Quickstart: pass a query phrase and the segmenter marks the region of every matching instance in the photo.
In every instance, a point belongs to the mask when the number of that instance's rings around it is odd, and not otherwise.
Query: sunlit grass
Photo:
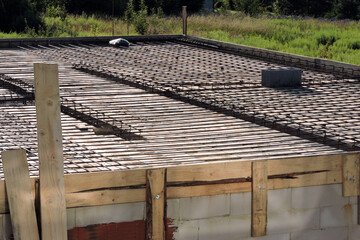
[[[326,58],[360,65],[360,23],[354,22],[333,22],[314,20],[272,19],[264,17],[254,18],[238,13],[233,14],[194,15],[188,17],[188,34],[194,36],[202,37],[222,41],[268,49],[308,56]],[[112,27],[113,21],[109,18],[99,18],[93,15],[89,16],[83,15],[76,16],[70,15],[65,19],[45,17],[45,23],[46,27],[42,28],[39,32],[29,31],[25,33],[0,33],[0,38],[39,37],[96,36],[108,36],[112,34]],[[172,17],[160,18],[156,16],[148,16],[149,26],[147,34],[182,34],[182,22],[180,17]],[[118,19],[114,19],[114,32],[116,36],[133,35],[137,35],[134,26],[128,26],[125,21]]]

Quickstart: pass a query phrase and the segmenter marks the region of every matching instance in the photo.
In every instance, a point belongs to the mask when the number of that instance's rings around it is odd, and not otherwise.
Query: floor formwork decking
[[[73,70],[69,66],[63,65],[60,69],[60,82],[61,96],[103,114],[120,119],[125,122],[140,130],[144,140],[128,141],[113,135],[94,135],[93,126],[87,124],[87,129],[81,130],[76,127],[82,122],[63,114],[63,125],[64,147],[66,173],[74,173],[139,168],[183,164],[193,164],[210,161],[246,160],[259,159],[265,155],[269,158],[294,157],[300,154],[306,156],[341,153],[341,150],[284,133],[215,112],[206,109],[129,86]],[[0,107],[4,128],[2,128],[2,150],[19,146],[32,154],[31,159],[32,166],[31,173],[37,176],[36,159],[36,126],[35,107],[30,101],[25,105],[21,102],[16,105]],[[22,67],[15,62],[7,61],[1,68],[9,76],[23,79],[30,83],[33,81],[32,62],[45,60],[40,58],[30,58],[26,64],[26,57],[22,57]],[[14,51],[16,55],[24,52]]]
[[[359,176],[359,155],[351,151],[360,148],[358,143],[360,120],[358,113],[359,68],[349,65],[274,53],[270,51],[229,46],[222,43],[188,37],[175,36],[167,38],[131,38],[131,46],[127,48],[112,48],[102,40],[65,41],[60,39],[39,42],[28,40],[16,44],[17,48],[0,49],[0,125],[0,151],[16,148],[26,149],[33,188],[38,188],[38,165],[36,129],[36,114],[33,92],[33,63],[55,61],[59,64],[59,74],[62,118],[66,196],[66,208],[76,208],[147,201],[150,195],[157,196],[151,189],[151,174],[163,176],[158,180],[165,198],[162,202],[166,205],[167,199],[172,199],[252,192],[252,205],[260,207],[261,221],[255,222],[255,211],[251,212],[253,230],[259,230],[262,236],[266,231],[266,208],[267,194],[262,191],[342,183],[345,197],[359,195],[359,182],[353,179]],[[284,68],[296,65],[303,70],[303,87],[290,89],[270,89],[261,86],[261,70],[269,68]],[[8,212],[2,167],[0,163],[0,213]],[[164,216],[147,216],[146,221],[166,219],[166,206]],[[97,129],[110,128],[110,134],[96,134]],[[253,187],[261,183],[261,188]],[[14,44],[1,42],[8,46]]]

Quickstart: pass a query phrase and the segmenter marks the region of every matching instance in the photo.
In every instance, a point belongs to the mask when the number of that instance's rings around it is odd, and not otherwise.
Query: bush
[[[140,9],[135,16],[134,25],[135,23],[135,29],[139,34],[144,35],[147,33],[149,25],[147,17],[148,14],[146,5],[145,4],[144,0],[141,0]]]
[[[317,38],[317,44],[320,45],[329,45],[329,46],[334,44],[338,39],[337,37],[332,35],[328,36],[327,36],[323,34],[322,36],[321,34],[321,36]]]
[[[348,47],[349,49],[358,50],[360,49],[360,41],[356,42],[354,42],[349,44]]]
[[[234,3],[235,6],[235,10],[244,12],[245,13],[251,15],[255,15],[261,12],[261,2],[258,0],[235,0]]]

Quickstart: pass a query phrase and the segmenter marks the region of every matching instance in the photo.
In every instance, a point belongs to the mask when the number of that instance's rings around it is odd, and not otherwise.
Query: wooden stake
[[[7,192],[13,231],[16,240],[25,239],[34,240],[38,240],[39,236],[34,203],[34,197],[31,184],[25,150],[19,149],[21,150],[12,150],[4,152],[2,154],[3,165]]]
[[[360,195],[359,187],[360,187],[359,183],[360,183],[359,179],[360,177],[360,167],[359,156],[354,154],[355,155],[347,155],[343,156],[343,196],[345,197],[356,196]]]
[[[165,240],[166,213],[166,189],[165,185],[166,179],[166,169],[153,169],[147,171],[147,180],[146,203],[147,203],[146,208],[147,215],[146,222],[146,240]]]
[[[46,240],[49,239],[67,239],[66,208],[65,195],[62,138],[60,111],[59,85],[58,76],[58,65],[54,64],[34,63],[35,85],[35,92],[38,141],[40,180],[41,227],[42,231],[42,239]]]
[[[252,225],[251,227],[252,237],[266,236],[267,216],[267,186],[268,170],[266,161],[256,161],[252,163]]]
[[[187,36],[187,6],[182,6],[182,12],[183,28],[183,35],[186,36]]]

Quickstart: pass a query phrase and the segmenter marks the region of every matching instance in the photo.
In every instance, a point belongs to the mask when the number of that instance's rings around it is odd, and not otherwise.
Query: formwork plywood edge
[[[254,161],[235,161],[237,162],[215,163],[206,163],[206,164],[166,167],[167,171],[167,198],[169,199],[202,196],[207,196],[236,193],[247,192],[251,192],[251,163]],[[71,208],[137,202],[144,202],[146,199],[146,171],[149,169],[139,169],[137,170],[125,170],[109,172],[78,174],[65,175],[66,203],[67,208]],[[268,190],[287,188],[313,186],[331,184],[339,184],[343,182],[342,163],[342,157],[349,155],[353,155],[360,156],[358,152],[349,154],[342,154],[312,157],[282,159],[268,160]],[[7,213],[8,211],[4,180],[0,180],[0,213]],[[38,177],[31,178],[33,188],[35,188],[35,182]]]

